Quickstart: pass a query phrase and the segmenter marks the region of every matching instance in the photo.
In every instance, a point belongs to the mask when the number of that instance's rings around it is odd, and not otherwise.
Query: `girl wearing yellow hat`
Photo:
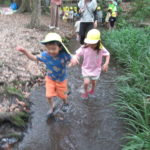
[[[62,108],[64,112],[65,111],[68,109],[67,90],[66,68],[67,63],[71,61],[72,59],[70,53],[66,47],[63,43],[61,37],[56,33],[48,33],[45,38],[41,43],[45,45],[46,50],[42,52],[40,56],[36,56],[30,53],[25,49],[21,47],[17,47],[16,49],[21,52],[29,58],[30,60],[35,61],[43,62],[46,66],[47,71],[45,79],[46,81],[46,96],[50,105],[50,109],[47,114],[48,118],[49,117],[53,116],[53,112],[55,105],[53,101],[53,97],[57,96],[62,99],[64,103]]]
[[[86,99],[87,99],[89,95],[94,95],[96,83],[96,80],[98,80],[100,76],[101,70],[105,71],[105,73],[108,69],[109,62],[110,58],[110,54],[102,44],[101,41],[100,34],[99,30],[95,29],[93,29],[88,32],[86,37],[84,41],[85,43],[85,45],[80,47],[76,52],[76,53],[75,57],[78,59],[81,57],[83,57],[82,70],[82,75],[84,79],[84,90],[85,92],[81,94],[81,98]],[[102,66],[102,58],[105,57],[106,59],[104,64]],[[88,91],[88,88],[91,83],[92,85],[92,87],[90,91]],[[75,64],[71,64],[73,65],[77,64],[77,61]]]
[[[97,1],[95,0],[80,0],[78,4],[80,16],[81,18],[79,34],[80,36],[80,44],[83,44],[84,42],[84,40],[88,31],[94,28],[97,28],[97,14],[96,16]]]

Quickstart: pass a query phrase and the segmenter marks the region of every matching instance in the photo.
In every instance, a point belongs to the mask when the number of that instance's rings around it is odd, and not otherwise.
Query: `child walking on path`
[[[102,44],[101,41],[100,34],[99,30],[95,29],[93,29],[88,32],[86,37],[84,41],[85,42],[84,46],[81,46],[76,52],[76,53],[75,57],[78,59],[81,57],[83,57],[82,70],[82,75],[84,79],[84,91],[85,91],[82,95],[81,93],[81,98],[86,99],[87,99],[89,94],[92,95],[94,95],[96,85],[96,81],[99,79],[101,71],[101,69],[106,72],[108,71],[108,67],[110,59],[110,54]],[[105,62],[102,67],[102,58],[104,57],[106,58]],[[88,88],[91,83],[92,85],[92,87],[90,91],[88,91]],[[71,63],[71,65],[74,65],[78,63],[77,61],[75,64]]]
[[[50,105],[50,109],[47,114],[48,118],[49,117],[53,116],[53,113],[55,105],[53,101],[53,97],[57,96],[62,99],[64,103],[62,109],[63,111],[67,111],[69,104],[68,106],[67,93],[67,88],[66,71],[66,67],[67,63],[73,60],[71,57],[70,53],[63,43],[61,37],[56,33],[48,33],[45,38],[41,43],[45,45],[46,51],[42,52],[40,56],[35,56],[27,51],[27,50],[23,48],[18,46],[16,49],[26,55],[30,60],[39,62],[37,61],[43,62],[46,66],[47,71],[45,79],[46,83],[46,96]]]

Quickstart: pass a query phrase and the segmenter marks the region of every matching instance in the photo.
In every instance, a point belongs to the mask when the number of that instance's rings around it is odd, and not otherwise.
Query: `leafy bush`
[[[132,25],[130,24],[129,24],[126,18],[121,15],[117,17],[117,23],[116,21],[117,26],[117,30],[118,29],[126,27],[130,27]]]
[[[135,28],[129,27],[131,28],[126,28],[107,32],[103,32],[103,40],[105,44],[110,50],[112,55],[117,58],[118,64],[119,62],[124,69],[124,75],[118,78],[119,83],[118,88],[118,101],[116,102],[116,106],[124,120],[128,124],[128,128],[129,134],[125,138],[129,141],[124,145],[123,150],[150,150],[150,41],[150,28],[141,29]]]
[[[0,0],[0,4],[10,5],[10,0],[2,0],[1,2]]]
[[[134,19],[139,20],[141,21],[146,20],[150,18],[150,12],[149,14],[150,10],[150,1],[148,0],[134,0],[133,5],[132,14]]]

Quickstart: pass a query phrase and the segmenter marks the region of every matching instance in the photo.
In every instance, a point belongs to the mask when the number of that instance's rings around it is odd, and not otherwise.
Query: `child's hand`
[[[26,51],[23,47],[17,46],[16,49],[18,51],[23,52],[21,53],[26,53]]]
[[[79,64],[79,62],[78,57],[74,55],[73,57],[72,55],[72,58],[68,66],[70,67],[75,65],[78,64]]]
[[[102,67],[102,70],[105,72],[109,71],[108,70],[108,64],[104,64]]]

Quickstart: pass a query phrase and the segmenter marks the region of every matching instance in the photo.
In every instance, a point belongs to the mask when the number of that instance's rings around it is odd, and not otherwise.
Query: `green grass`
[[[20,112],[10,118],[11,123],[16,126],[19,127],[25,128],[27,125],[26,121],[28,121],[29,115],[28,113],[24,112]]]
[[[150,148],[150,90],[150,34],[150,28],[141,29],[137,28],[129,27],[123,29],[105,32],[104,31],[102,36],[104,43],[110,51],[112,56],[116,58],[118,63],[122,66],[124,70],[124,74],[118,78],[118,99],[115,105],[120,113],[120,115],[124,120],[127,125],[128,133],[125,137],[128,142],[123,146],[122,150],[149,150]]]
[[[27,124],[29,117],[30,114],[26,112],[22,112],[24,111],[20,112],[13,112],[15,113],[11,112],[1,112],[0,115],[0,124],[3,124],[5,122],[9,122],[13,125],[19,128],[24,128],[28,125]]]
[[[0,4],[8,5],[9,7],[10,3],[10,0],[2,0],[1,2],[0,0]]]
[[[132,17],[135,21],[136,20],[142,21],[149,20],[150,16],[150,12],[149,14],[150,10],[150,1],[148,0],[134,0],[133,5],[132,4],[133,10],[131,12]]]
[[[22,100],[25,99],[24,95],[23,95],[21,90],[19,90],[13,86],[8,86],[8,84],[5,88],[4,94],[5,93],[8,95],[12,95],[16,96]]]

